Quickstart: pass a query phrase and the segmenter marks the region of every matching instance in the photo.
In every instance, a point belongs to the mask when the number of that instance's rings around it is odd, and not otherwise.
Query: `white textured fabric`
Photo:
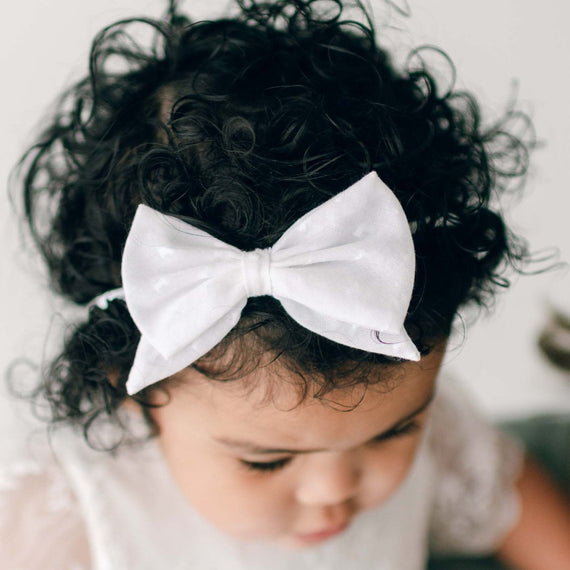
[[[124,250],[122,268],[124,294],[131,316],[142,334],[127,385],[130,394],[183,369],[218,344],[237,323],[249,296],[270,295],[279,300],[289,315],[304,327],[333,341],[367,351],[413,360],[419,360],[419,353],[403,327],[412,292],[415,272],[415,257],[412,237],[403,209],[392,191],[383,183],[375,172],[371,172],[350,187],[297,220],[270,249],[244,252],[191,225],[142,205],[138,207]]]
[[[293,553],[262,544],[243,544],[221,534],[191,508],[176,486],[154,440],[138,447],[122,448],[116,456],[89,450],[79,436],[62,430],[54,441],[57,463],[49,453],[38,463],[12,464],[10,468],[0,469],[0,559],[7,570],[247,570],[371,570],[424,570],[429,547],[442,553],[491,553],[520,516],[518,500],[514,486],[522,464],[521,445],[489,428],[466,404],[461,394],[444,383],[436,397],[430,424],[410,475],[385,505],[358,516],[346,532],[315,548]],[[129,414],[126,420],[140,422]]]
[[[512,491],[513,481],[517,480],[522,468],[523,448],[520,443],[489,425],[470,404],[465,395],[451,380],[444,386],[445,396],[435,401],[432,412],[434,417],[431,446],[437,480],[442,482],[437,488],[431,513],[430,536],[431,550],[437,554],[452,555],[475,555],[487,553],[500,543],[520,515],[520,506],[517,494]]]
[[[40,462],[29,458],[13,461],[8,465],[0,466],[0,567],[5,570],[91,570],[90,547],[87,537],[84,514],[80,508],[67,475],[55,462],[54,458],[48,455],[46,449]]]

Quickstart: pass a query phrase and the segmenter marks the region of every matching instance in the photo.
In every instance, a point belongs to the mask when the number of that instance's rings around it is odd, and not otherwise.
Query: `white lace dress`
[[[523,452],[519,444],[492,429],[471,409],[460,392],[446,382],[441,385],[425,437],[409,476],[385,505],[360,515],[346,532],[317,547],[294,553],[265,544],[241,543],[220,533],[191,508],[174,483],[154,440],[137,447],[122,448],[116,456],[90,450],[79,436],[65,430],[58,432],[50,452],[48,445],[34,452],[32,457],[0,468],[0,562],[5,570],[276,570],[371,570],[417,570],[424,568],[429,552],[485,554],[492,551],[518,519],[519,505],[514,485],[521,468]]]

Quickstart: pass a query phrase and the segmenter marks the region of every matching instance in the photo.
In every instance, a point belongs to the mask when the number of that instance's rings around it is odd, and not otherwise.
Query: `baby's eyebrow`
[[[298,449],[270,448],[262,446],[253,442],[228,438],[215,438],[216,441],[224,445],[240,450],[238,451],[254,454],[266,455],[287,454],[302,454],[329,451],[323,448],[309,449]],[[398,420],[390,427],[379,434],[372,437],[367,443],[386,437],[427,409],[433,400],[435,395],[433,390],[423,403],[416,409],[404,417]]]

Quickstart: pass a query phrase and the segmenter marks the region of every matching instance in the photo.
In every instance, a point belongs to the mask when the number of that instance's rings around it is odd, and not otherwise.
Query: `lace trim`
[[[523,446],[515,440],[489,426],[464,400],[452,395],[453,403],[442,401],[433,411],[437,418],[432,447],[438,470],[439,484],[433,508],[430,542],[433,551],[440,554],[487,554],[495,551],[520,516],[521,507],[515,484],[522,471],[524,456]]]
[[[87,570],[91,567],[88,542],[86,537],[85,528],[78,505],[63,473],[53,464],[42,466],[32,459],[23,459],[6,466],[0,466],[0,558],[3,568],[18,570]]]

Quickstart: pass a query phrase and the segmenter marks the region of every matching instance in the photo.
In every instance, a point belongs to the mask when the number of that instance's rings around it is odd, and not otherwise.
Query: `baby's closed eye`
[[[240,463],[248,469],[252,471],[267,473],[274,472],[284,468],[286,466],[293,460],[293,456],[283,458],[268,462],[261,462],[249,461],[241,459]]]
[[[370,443],[375,444],[381,443],[385,441],[402,437],[409,435],[418,431],[422,427],[417,419],[415,419],[403,425],[395,427],[388,431],[374,438]]]
[[[248,470],[261,473],[272,473],[281,470],[290,464],[296,456],[294,454],[271,461],[254,461],[243,459],[239,460],[242,466],[246,467]],[[366,444],[376,446],[386,441],[404,437],[417,432],[422,427],[417,418],[400,426],[395,427],[388,431],[377,436]]]

